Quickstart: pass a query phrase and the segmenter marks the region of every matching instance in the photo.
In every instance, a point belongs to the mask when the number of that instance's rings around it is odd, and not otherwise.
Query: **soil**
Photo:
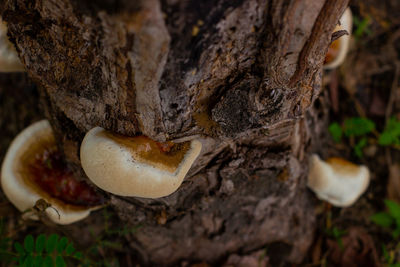
[[[388,230],[371,223],[370,216],[385,209],[383,200],[389,198],[400,202],[400,153],[398,149],[379,146],[373,142],[374,135],[369,136],[368,144],[363,150],[363,157],[359,158],[353,153],[354,140],[343,139],[342,143],[335,143],[328,130],[329,124],[333,122],[341,123],[348,117],[366,117],[374,121],[379,132],[383,130],[386,121],[393,116],[400,118],[400,2],[396,0],[355,0],[350,3],[353,13],[359,22],[354,25],[351,49],[344,64],[337,69],[323,72],[324,85],[319,99],[315,101],[312,113],[307,115],[315,121],[322,130],[312,149],[319,152],[323,158],[338,156],[359,164],[367,165],[371,171],[371,182],[367,191],[355,204],[348,208],[336,208],[313,197],[312,201],[318,202],[316,210],[317,221],[314,240],[301,266],[384,266],[388,263],[383,254],[382,246],[393,253],[393,262],[400,262],[399,241],[393,238]],[[23,221],[20,214],[7,200],[0,191],[0,216],[4,224],[5,233],[15,241],[22,242],[26,234],[55,233],[66,236],[74,242],[75,246],[96,261],[116,266],[117,258],[120,266],[135,266],[140,260],[132,253],[127,244],[133,241],[126,238],[126,233],[140,231],[140,225],[128,230],[111,207],[95,212],[87,220],[68,226],[58,226],[43,218],[43,222]],[[0,74],[0,163],[3,158],[7,148],[15,135],[28,125],[44,117],[39,104],[39,95],[36,87],[24,73],[17,74]],[[227,255],[218,265],[233,266],[285,266],[286,243],[276,242],[260,250]],[[210,231],[217,231],[222,227],[216,218],[208,218]],[[210,266],[205,262],[193,262],[189,259],[181,266]],[[166,214],[161,211],[157,221],[160,225],[166,222]],[[342,233],[339,238],[332,233],[335,228]],[[367,21],[364,31],[360,30],[362,20]],[[216,118],[221,114],[214,113]]]

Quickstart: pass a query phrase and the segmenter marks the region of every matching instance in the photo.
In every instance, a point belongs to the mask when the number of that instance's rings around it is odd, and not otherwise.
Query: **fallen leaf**
[[[378,257],[374,242],[372,238],[363,228],[359,227],[353,227],[348,230],[348,234],[341,237],[342,246],[335,240],[327,239],[327,245],[329,254],[328,255],[329,260],[337,266],[352,267],[362,266],[365,267],[371,267],[380,266]]]

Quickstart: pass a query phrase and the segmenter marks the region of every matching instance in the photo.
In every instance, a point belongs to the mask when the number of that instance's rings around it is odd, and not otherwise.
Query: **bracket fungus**
[[[31,125],[20,133],[12,142],[7,152],[1,168],[1,186],[7,198],[22,212],[32,209],[38,201],[42,199],[46,202],[50,204],[52,208],[48,208],[44,211],[53,222],[60,224],[69,224],[87,217],[92,210],[99,208],[103,201],[101,197],[97,195],[91,187],[84,182],[76,180],[73,176],[72,172],[67,168],[62,160],[62,155],[57,149],[55,140],[51,126],[47,120],[42,120]],[[32,214],[31,219],[37,219],[37,214]]]
[[[359,166],[340,158],[330,158],[326,161],[321,160],[318,155],[311,155],[310,161],[309,172],[307,184],[309,188],[315,192],[320,199],[327,201],[335,206],[342,207],[347,207],[353,204],[365,191],[369,185],[370,177],[370,172],[366,166]]]
[[[333,69],[337,67],[343,63],[349,49],[350,43],[350,37],[352,30],[352,14],[350,8],[347,8],[343,14],[340,19],[340,24],[335,27],[334,32],[343,30],[347,31],[348,35],[346,34],[335,40],[331,43],[328,49],[325,59],[324,65],[324,69]]]
[[[21,72],[25,71],[24,65],[23,65],[18,57],[17,52],[15,49],[13,44],[8,40],[7,33],[7,27],[5,22],[0,18],[0,72]]]
[[[177,190],[191,166],[199,154],[202,146],[201,141],[195,140],[179,143],[168,142],[164,143],[159,143],[145,136],[139,136],[131,137],[110,133],[100,127],[95,127],[87,133],[81,145],[81,163],[84,170],[91,181],[99,187],[106,191],[117,195],[134,197],[155,198],[163,197],[171,194]]]

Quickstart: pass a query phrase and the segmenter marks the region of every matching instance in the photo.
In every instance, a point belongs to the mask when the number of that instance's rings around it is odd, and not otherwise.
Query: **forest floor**
[[[392,135],[400,133],[400,4],[398,0],[366,1],[360,0],[351,2],[354,19],[351,49],[345,62],[339,69],[324,72],[323,89],[320,97],[315,103],[326,129],[323,156],[329,157],[335,156],[344,158],[355,163],[368,166],[371,172],[371,182],[366,192],[353,206],[346,208],[336,208],[325,202],[321,201],[316,210],[318,220],[314,243],[301,266],[400,266],[400,210],[390,206],[388,199],[400,204],[400,155],[399,136],[389,144],[381,140],[382,133],[390,131],[389,124],[394,128]],[[69,226],[61,227],[48,222],[21,221],[20,213],[8,201],[0,191],[0,266],[8,266],[7,257],[18,257],[18,255],[5,255],[2,251],[14,251],[19,249],[9,247],[12,242],[24,243],[29,235],[36,237],[40,234],[56,234],[60,237],[64,236],[73,241],[77,251],[82,252],[82,259],[75,259],[61,248],[59,252],[67,261],[86,263],[90,266],[136,266],[137,259],[128,250],[124,236],[140,229],[126,227],[119,221],[111,208],[103,209],[87,220]],[[13,137],[28,125],[44,117],[37,105],[39,97],[35,85],[31,83],[25,74],[0,74],[0,163]],[[361,134],[348,133],[340,137],[330,126],[336,123],[342,128],[352,122],[361,128],[374,124],[373,129],[367,129]],[[197,266],[209,266],[205,264]]]
[[[400,207],[390,207],[390,202],[385,203],[388,199],[400,203],[400,157],[399,140],[386,143],[382,136],[384,132],[400,136],[400,5],[394,1],[354,1],[350,4],[353,14],[353,32],[350,51],[344,64],[335,70],[324,73],[324,88],[319,100],[315,104],[325,110],[321,112],[329,117],[326,127],[327,138],[325,155],[341,157],[356,163],[368,166],[371,172],[371,182],[366,192],[353,206],[346,208],[336,208],[323,201],[317,209],[318,219],[318,228],[315,240],[305,264],[307,266],[400,266],[400,234],[395,231],[400,228],[400,220],[395,223],[390,219],[400,215]],[[331,126],[337,123],[342,129],[355,127],[362,132],[345,134],[339,139],[340,133]],[[335,141],[333,135],[337,136]]]

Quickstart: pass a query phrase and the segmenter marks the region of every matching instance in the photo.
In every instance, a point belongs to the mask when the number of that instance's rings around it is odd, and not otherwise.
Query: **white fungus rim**
[[[22,131],[12,142],[5,156],[1,169],[1,183],[2,189],[9,201],[22,212],[26,211],[34,206],[37,200],[42,199],[51,204],[58,212],[51,208],[46,209],[45,211],[48,217],[55,223],[64,225],[76,222],[85,218],[90,214],[91,210],[97,209],[100,207],[93,207],[85,209],[81,208],[75,209],[74,206],[69,204],[63,205],[61,200],[56,201],[45,193],[42,192],[38,187],[32,188],[32,186],[27,184],[21,176],[16,173],[21,158],[29,149],[31,145],[41,138],[48,138],[53,135],[52,128],[47,120],[42,120],[31,125]],[[33,219],[37,219],[37,215],[30,218]]]
[[[310,157],[309,175],[308,176],[307,185],[311,190],[315,192],[318,198],[326,201],[337,207],[348,207],[355,203],[366,190],[369,184],[370,178],[370,172],[366,166],[358,166],[343,160],[343,164],[331,164],[320,159],[318,155],[314,154]],[[348,165],[352,165],[349,169]]]

